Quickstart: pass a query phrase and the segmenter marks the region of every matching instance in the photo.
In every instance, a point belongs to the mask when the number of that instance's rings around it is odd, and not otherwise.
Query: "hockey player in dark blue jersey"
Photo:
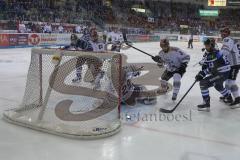
[[[92,51],[93,49],[90,43],[89,44],[90,39],[90,35],[91,34],[87,33],[86,32],[86,36],[84,33],[83,36],[79,39],[76,34],[72,34],[70,39],[71,41],[70,45],[65,46],[63,49],[67,50],[71,49],[70,50],[72,49],[77,50]],[[88,36],[87,34],[89,34]]]
[[[198,105],[198,110],[201,111],[210,111],[210,102],[209,89],[210,87],[214,87],[217,91],[221,93],[224,98],[224,102],[228,104],[228,101],[232,101],[232,97],[229,91],[225,88],[223,84],[226,79],[228,78],[230,71],[230,65],[225,59],[223,55],[219,52],[220,51],[215,49],[215,41],[216,40],[208,38],[210,39],[206,39],[204,43],[206,51],[204,60],[202,64],[202,70],[196,75],[195,79],[200,82],[200,86],[201,92],[203,99],[203,104]]]

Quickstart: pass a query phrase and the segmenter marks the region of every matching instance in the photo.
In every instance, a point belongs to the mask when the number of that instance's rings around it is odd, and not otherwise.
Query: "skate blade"
[[[198,108],[198,111],[205,112],[210,112],[210,108]]]
[[[231,110],[232,109],[235,109],[240,108],[240,104],[236,104],[234,105],[230,105]]]

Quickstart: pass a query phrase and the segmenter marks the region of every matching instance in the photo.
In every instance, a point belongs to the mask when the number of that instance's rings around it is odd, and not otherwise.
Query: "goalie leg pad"
[[[158,103],[157,102],[157,98],[155,97],[136,97],[139,104],[140,103],[146,105],[150,105]],[[142,90],[146,90],[146,87],[142,85],[135,85],[135,89],[139,92],[144,91]]]
[[[148,97],[144,98],[138,99],[138,102],[145,105],[152,105],[157,103],[157,98],[155,97]]]

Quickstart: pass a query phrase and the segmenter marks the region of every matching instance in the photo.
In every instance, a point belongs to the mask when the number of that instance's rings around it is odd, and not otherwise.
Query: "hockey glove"
[[[154,56],[152,57],[153,61],[154,61],[158,63],[162,63],[162,61],[160,57],[158,56]]]
[[[205,73],[202,71],[201,71],[196,75],[195,79],[196,81],[200,81],[205,77]]]
[[[205,64],[201,64],[202,66],[202,70],[206,70],[208,67],[208,65],[204,63]]]

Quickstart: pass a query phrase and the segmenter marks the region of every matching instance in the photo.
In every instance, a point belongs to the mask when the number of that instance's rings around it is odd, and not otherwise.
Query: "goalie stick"
[[[160,112],[165,113],[171,113],[175,111],[175,110],[183,100],[193,87],[196,83],[198,81],[194,81],[194,82],[188,90],[176,105],[173,109],[169,110],[162,108],[160,108]]]

